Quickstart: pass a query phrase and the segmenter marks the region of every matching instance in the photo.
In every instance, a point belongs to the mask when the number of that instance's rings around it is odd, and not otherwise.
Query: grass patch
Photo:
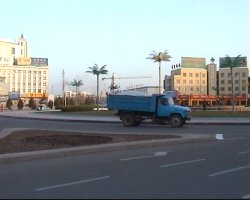
[[[249,117],[250,119],[250,112],[248,111],[235,111],[237,112],[229,111],[192,111],[191,116],[194,117]]]

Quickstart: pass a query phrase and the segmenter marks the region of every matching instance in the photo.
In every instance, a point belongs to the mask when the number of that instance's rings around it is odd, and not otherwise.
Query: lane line
[[[240,155],[247,154],[249,154],[250,152],[250,151],[246,151],[244,152],[239,152]]]
[[[37,190],[35,191],[41,191],[53,189],[58,188],[66,187],[74,185],[87,183],[91,182],[98,181],[110,178],[110,176],[103,176],[105,177],[91,178],[93,179],[82,180],[74,182],[66,183],[57,185],[49,186],[35,189]]]
[[[248,195],[245,195],[241,198],[244,199],[250,199],[250,194],[246,194]]]
[[[248,166],[237,167],[237,168],[230,169],[215,173],[208,175],[211,177],[222,175],[233,172],[248,168],[250,168],[250,165],[246,165]]]
[[[161,157],[166,156],[168,152],[157,152],[152,155],[147,156],[133,157],[120,159],[120,161],[124,161],[135,160],[148,158]]]
[[[169,164],[163,165],[160,166],[160,168],[170,167],[180,165],[189,164],[199,162],[207,160],[205,159],[196,159],[198,160],[193,160],[181,162]]]
[[[246,138],[244,137],[239,137],[237,138],[231,138],[223,139],[227,141],[234,140],[242,140]]]

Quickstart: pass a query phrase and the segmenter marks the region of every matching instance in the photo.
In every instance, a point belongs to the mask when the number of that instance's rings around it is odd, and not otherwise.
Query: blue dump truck
[[[171,124],[172,127],[180,127],[184,125],[186,121],[191,119],[191,112],[190,108],[181,106],[175,105],[172,96],[155,94],[151,96],[143,96],[121,95],[117,95],[111,94],[107,96],[107,108],[110,110],[116,110],[118,111],[117,115],[120,116],[120,120],[122,120],[124,126],[137,126],[144,120],[148,119],[152,119],[152,121],[156,123],[163,124],[167,121]]]

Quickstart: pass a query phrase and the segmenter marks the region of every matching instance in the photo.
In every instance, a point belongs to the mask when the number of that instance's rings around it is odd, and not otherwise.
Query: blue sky
[[[83,80],[84,86],[79,89],[95,93],[96,83],[96,77],[85,72],[96,63],[100,66],[106,65],[109,72],[109,77],[114,73],[116,77],[149,76],[153,77],[146,79],[117,79],[116,83],[123,89],[140,84],[147,86],[153,86],[158,84],[158,65],[145,58],[154,50],[157,52],[167,50],[172,57],[171,62],[163,62],[162,67],[162,74],[170,75],[171,65],[179,63],[182,57],[199,57],[206,58],[207,65],[213,56],[217,65],[220,57],[227,55],[234,56],[240,55],[250,57],[249,46],[249,0],[243,0],[0,0],[0,38],[13,41],[23,33],[29,44],[31,57],[49,57],[50,75],[50,91],[58,94],[62,94],[62,72],[64,68],[66,81]],[[106,91],[110,84],[110,80],[103,80],[101,89]],[[69,85],[65,89],[72,89]]]

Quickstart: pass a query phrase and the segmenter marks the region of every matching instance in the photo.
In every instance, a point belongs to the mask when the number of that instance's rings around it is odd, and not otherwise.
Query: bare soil
[[[20,131],[16,131],[9,135],[1,139],[0,140],[0,154],[11,153],[24,152],[44,150],[72,147],[81,146],[97,145],[98,144],[113,143],[135,141],[147,140],[160,139],[166,139],[179,138],[182,136],[170,135],[141,135],[107,134],[96,134],[92,133],[86,134],[87,133],[65,132],[58,131],[36,130],[24,130]]]

